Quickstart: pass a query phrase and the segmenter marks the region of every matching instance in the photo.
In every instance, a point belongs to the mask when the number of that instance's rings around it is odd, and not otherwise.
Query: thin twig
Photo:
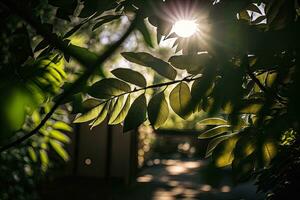
[[[244,59],[245,68],[247,74],[251,79],[260,89],[261,90],[268,96],[271,98],[272,98],[278,101],[279,103],[286,104],[285,100],[281,98],[281,97],[269,90],[263,85],[252,71],[251,71],[248,60],[248,56],[246,55]],[[246,62],[245,60],[246,58],[247,60]]]
[[[105,101],[100,102],[102,103],[97,104],[97,106],[104,104],[114,99],[124,95],[133,93],[138,92],[144,90],[146,91],[148,89],[161,87],[166,86],[172,85],[177,83],[182,82],[184,81],[189,82],[202,78],[201,75],[200,77],[193,78],[189,78],[187,77],[179,80],[175,80],[173,81],[163,83],[155,84],[145,87],[132,90],[128,92],[120,93],[122,94],[117,95],[105,100]]]

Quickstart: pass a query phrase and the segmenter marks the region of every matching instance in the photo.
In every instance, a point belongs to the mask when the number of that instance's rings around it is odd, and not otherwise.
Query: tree
[[[27,24],[45,39],[36,46],[37,50],[43,50],[36,59],[32,53],[28,33],[24,25],[20,30],[22,34],[8,44],[20,44],[19,40],[26,40],[27,44],[21,46],[24,55],[14,51],[13,46],[2,55],[18,55],[13,64],[16,69],[21,66],[24,74],[34,75],[29,66],[25,61],[29,57],[34,57],[34,63],[39,63],[42,58],[53,58],[56,67],[58,61],[56,56],[67,61],[71,58],[77,60],[84,68],[84,72],[78,76],[77,80],[59,91],[51,92],[53,106],[37,127],[17,140],[2,147],[1,151],[16,145],[37,133],[60,105],[76,100],[76,95],[80,94],[86,97],[77,111],[79,112],[74,122],[78,123],[90,121],[91,127],[99,125],[108,115],[110,124],[118,124],[124,122],[124,132],[132,130],[148,119],[154,128],[159,128],[167,119],[170,108],[181,118],[186,119],[194,113],[204,110],[211,117],[197,123],[207,126],[207,130],[198,137],[202,139],[210,139],[206,156],[211,156],[215,165],[221,167],[231,165],[238,180],[243,181],[253,177],[258,180],[259,189],[273,194],[274,199],[280,199],[282,195],[295,190],[297,182],[293,175],[300,176],[297,169],[299,157],[299,95],[296,90],[299,86],[299,26],[299,5],[297,0],[284,1],[280,0],[269,1],[261,0],[234,1],[224,0],[219,1],[191,0],[142,1],[138,0],[110,1],[82,0],[83,7],[80,11],[77,0],[67,0],[63,1],[49,0],[49,4],[56,7],[56,17],[67,21],[74,16],[80,19],[79,23],[66,33],[59,36],[35,15],[42,10],[40,1],[32,1],[24,6],[22,2],[1,0],[1,15],[12,13]],[[155,45],[146,24],[147,21],[157,28],[157,42],[169,38],[175,38],[176,51],[183,51],[180,55],[176,54],[166,61],[145,52],[122,52],[121,55],[130,62],[151,69],[164,78],[160,83],[148,85],[142,73],[121,67],[112,71],[113,77],[103,78],[91,85],[87,83],[91,76],[97,73],[101,76],[101,66],[117,49],[134,30],[138,30],[150,48]],[[86,24],[94,23],[93,30],[122,16],[127,16],[132,23],[123,35],[100,55],[71,43],[68,38]],[[171,31],[178,9],[187,10],[181,17],[190,18],[196,17],[201,26],[199,34],[188,39],[179,37]],[[16,107],[23,117],[11,127],[6,126],[10,124],[4,121],[6,135],[11,135],[22,126],[26,115],[31,115],[26,108],[34,106],[24,100],[18,107],[11,102],[5,108]],[[37,88],[53,87],[55,83],[49,76],[45,84],[39,84]],[[13,67],[1,67],[6,74],[15,76]],[[148,101],[146,95],[147,91],[156,87],[155,94]],[[2,119],[11,120],[5,110],[1,111]],[[184,69],[188,75],[180,79],[176,78]],[[58,71],[51,78],[57,78],[63,74]],[[17,91],[15,95],[33,95]],[[9,84],[1,79],[2,88]],[[172,87],[170,93],[164,87]],[[285,167],[285,163],[290,163],[292,167]],[[271,173],[275,173],[274,178],[267,175]],[[20,33],[15,29],[10,33]],[[274,184],[268,185],[269,180]],[[9,56],[6,60],[12,60]],[[286,158],[283,162],[282,157]]]

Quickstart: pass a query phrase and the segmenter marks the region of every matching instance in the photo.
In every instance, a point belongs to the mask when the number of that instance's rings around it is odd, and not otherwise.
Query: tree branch
[[[185,82],[190,82],[195,80],[199,80],[198,79],[203,77],[201,76],[199,77],[194,78],[190,78],[188,77],[178,80],[176,80],[168,82],[163,83],[155,84],[145,87],[137,89],[132,90],[128,92],[125,92],[107,99],[99,104],[96,106],[98,106],[105,103],[110,101],[114,99],[124,95],[133,93],[148,89],[161,87],[166,86],[172,85],[180,82],[187,81]]]
[[[113,44],[101,55],[98,58],[94,65],[86,70],[82,76],[77,79],[74,83],[59,96],[51,109],[45,116],[42,120],[39,125],[30,132],[25,135],[6,145],[0,147],[0,153],[8,149],[21,143],[38,132],[61,104],[65,98],[66,98],[70,95],[79,87],[96,71],[98,67],[110,57],[125,40],[130,34],[134,29],[137,21],[139,17],[139,13],[137,13],[135,18],[127,30],[119,40]],[[43,29],[42,24],[36,22],[30,15],[28,17],[28,13],[24,14],[26,11],[20,11],[20,14],[17,9],[17,14],[25,20],[52,44],[64,52],[65,50],[69,53],[65,45],[62,41],[48,33],[47,30]]]
[[[186,77],[182,79],[163,83],[155,84],[145,87],[137,89],[135,89],[131,91],[122,93],[118,95],[112,97],[98,104],[97,106],[99,106],[112,100],[119,97],[124,95],[133,93],[148,89],[161,87],[166,86],[172,85],[180,82],[187,81],[185,82],[190,82],[196,80],[200,78],[202,78],[202,76],[194,78],[192,78]],[[96,120],[95,120],[92,125],[93,125]],[[99,115],[98,117],[95,119],[98,119]]]

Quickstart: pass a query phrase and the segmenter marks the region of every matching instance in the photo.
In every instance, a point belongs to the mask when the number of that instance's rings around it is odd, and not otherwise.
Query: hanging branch
[[[90,67],[67,89],[58,97],[55,103],[49,112],[45,116],[41,121],[38,126],[31,131],[25,135],[6,145],[0,147],[0,153],[8,149],[21,143],[32,136],[36,134],[43,126],[65,99],[71,95],[76,89],[86,82],[89,77],[96,71],[98,67],[102,65],[117,49],[125,40],[135,28],[136,23],[139,18],[139,11],[127,30],[120,39],[109,47],[104,53],[99,56],[94,65]],[[48,30],[44,29],[42,24],[36,20],[28,13],[26,11],[15,8],[11,3],[5,3],[6,6],[27,22],[41,35],[50,43],[65,53],[65,52],[72,56],[74,56],[77,60],[77,55],[72,53],[67,47],[64,42],[59,39],[59,38],[54,36],[53,34],[48,32]],[[81,64],[85,64],[86,62],[82,60],[78,59]]]

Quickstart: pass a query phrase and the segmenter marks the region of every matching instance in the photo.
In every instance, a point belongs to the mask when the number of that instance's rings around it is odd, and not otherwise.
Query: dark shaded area
[[[204,200],[209,199],[226,200],[243,199],[247,200],[262,199],[262,195],[255,194],[256,187],[250,183],[240,184],[238,186],[234,186],[229,177],[230,173],[229,169],[222,170],[222,174],[220,182],[216,187],[206,183],[205,178],[205,168],[206,164],[204,161],[195,159],[185,159],[181,160],[175,159],[155,159],[154,162],[158,164],[151,167],[144,168],[137,178],[137,183],[134,183],[129,186],[125,186],[121,182],[113,181],[108,184],[103,180],[91,178],[78,178],[72,177],[60,179],[44,185],[42,191],[42,199],[48,200],[53,199],[75,200],[78,199],[97,200],[101,199],[130,200],[139,199],[148,200],[164,200],[187,199],[191,200],[198,199]]]

